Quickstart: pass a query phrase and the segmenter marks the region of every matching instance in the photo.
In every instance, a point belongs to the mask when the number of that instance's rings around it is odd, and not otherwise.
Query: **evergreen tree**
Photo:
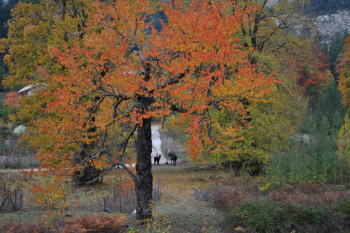
[[[10,0],[6,3],[2,0],[0,0],[0,38],[5,38],[7,35],[7,21],[10,19],[11,15],[11,10],[18,2],[18,0]]]
[[[337,77],[338,75],[335,69],[337,63],[337,59],[340,53],[342,53],[345,39],[347,37],[348,33],[348,31],[346,31],[342,34],[340,33],[336,33],[336,34],[332,36],[332,40],[325,52],[327,53],[330,59],[330,69],[334,76]]]
[[[338,131],[342,125],[343,121],[346,111],[341,102],[341,94],[338,88],[336,81],[332,80],[327,87],[324,93],[317,104],[315,110],[313,118],[315,122],[320,122],[324,120],[328,121],[327,134],[330,135],[337,135]],[[317,125],[320,127],[320,124]]]
[[[341,0],[343,1],[337,0],[310,0],[310,7],[308,11],[309,11],[321,14],[324,13],[330,13],[335,12],[338,10],[342,10],[349,9],[350,7],[350,0]]]

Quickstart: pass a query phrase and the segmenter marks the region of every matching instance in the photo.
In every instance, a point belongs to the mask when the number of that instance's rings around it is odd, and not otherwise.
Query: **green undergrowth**
[[[296,206],[284,203],[279,203],[271,201],[248,201],[241,206],[232,210],[229,215],[228,220],[228,224],[235,227],[240,226],[248,232],[270,233],[277,232],[285,233],[296,232],[320,233],[337,232],[349,232],[349,215],[348,210],[349,201],[342,203],[335,208],[327,208],[319,206]]]

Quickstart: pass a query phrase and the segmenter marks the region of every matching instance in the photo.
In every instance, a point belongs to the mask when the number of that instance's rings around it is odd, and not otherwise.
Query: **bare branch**
[[[123,144],[124,144],[122,150],[122,154],[121,156],[122,158],[125,153],[126,147],[130,139],[134,134],[137,128],[137,126],[135,125],[131,132],[130,132],[128,136]]]

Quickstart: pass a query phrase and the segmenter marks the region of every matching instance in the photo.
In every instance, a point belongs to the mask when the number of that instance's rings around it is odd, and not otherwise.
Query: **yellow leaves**
[[[342,58],[336,68],[338,73],[339,73],[339,89],[342,94],[343,99],[342,97],[343,103],[344,105],[349,106],[350,104],[350,36],[348,36],[345,41],[344,47],[343,48],[344,54],[344,58]]]
[[[67,188],[62,181],[61,178],[53,176],[48,184],[39,184],[32,189],[34,196],[34,200],[41,206],[48,210],[48,214],[44,217],[39,218],[47,227],[51,227],[56,221],[56,218],[63,215],[63,214],[68,207],[68,205],[66,202],[66,196]]]
[[[349,117],[350,116],[346,115],[344,121],[344,125],[340,128],[338,138],[338,152],[340,159],[344,160],[349,168],[350,166],[350,122]]]
[[[3,38],[1,38],[0,41],[0,53],[5,53],[7,48],[7,39]]]
[[[233,229],[236,231],[241,232],[246,232],[246,230],[240,226],[237,227]]]

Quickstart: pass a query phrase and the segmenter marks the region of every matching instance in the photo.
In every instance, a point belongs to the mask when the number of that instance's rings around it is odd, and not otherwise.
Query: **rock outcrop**
[[[318,31],[323,38],[326,43],[330,43],[331,41],[331,37],[337,33],[339,33],[343,34],[346,30],[350,32],[350,12],[347,10],[341,10],[336,13],[318,16],[317,17],[313,19],[313,23],[315,26],[315,30]]]

